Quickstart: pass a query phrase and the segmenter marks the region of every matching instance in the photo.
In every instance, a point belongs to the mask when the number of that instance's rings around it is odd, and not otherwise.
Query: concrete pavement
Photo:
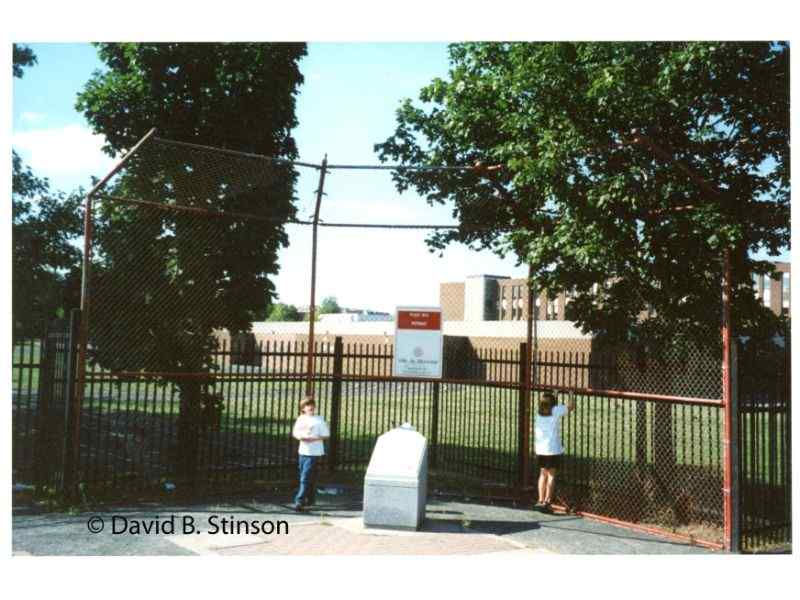
[[[14,555],[214,555],[229,556],[252,555],[492,555],[532,556],[546,554],[717,554],[711,550],[570,515],[548,515],[507,504],[489,504],[432,497],[427,503],[427,518],[423,531],[410,532],[364,529],[361,519],[361,496],[357,491],[340,490],[338,495],[318,495],[318,505],[310,512],[296,513],[289,508],[286,498],[265,495],[206,502],[187,503],[178,501],[106,507],[72,513],[40,512],[30,506],[15,507],[12,520],[12,546]]]

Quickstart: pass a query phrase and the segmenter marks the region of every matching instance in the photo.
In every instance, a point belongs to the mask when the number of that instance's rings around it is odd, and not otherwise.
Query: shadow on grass
[[[260,417],[224,421],[220,427],[200,429],[197,477],[193,480],[181,480],[176,469],[180,456],[177,446],[177,414],[122,410],[84,411],[81,420],[80,477],[83,485],[79,505],[150,499],[160,502],[243,492],[277,490],[288,499],[296,483],[297,443],[289,436],[293,419]],[[574,511],[593,513],[633,523],[646,523],[667,529],[691,532],[693,526],[720,530],[722,522],[721,472],[718,467],[671,464],[637,463],[630,461],[566,456],[558,477],[557,500]],[[429,490],[433,493],[443,491],[493,501],[528,504],[534,500],[534,489],[519,490],[516,439],[498,439],[494,448],[476,443],[461,444],[443,443],[430,449],[429,462],[431,468]],[[339,440],[336,469],[332,470],[329,455],[320,464],[320,482],[347,482],[360,487],[378,435],[389,426],[380,420],[368,430]],[[781,518],[784,512],[776,503],[756,503],[747,496],[743,499],[752,512],[764,506],[774,507],[763,511],[763,519]],[[757,497],[779,499],[780,490],[760,489]],[[23,465],[13,465],[17,474],[33,473]],[[531,461],[533,483],[538,466],[534,456]]]

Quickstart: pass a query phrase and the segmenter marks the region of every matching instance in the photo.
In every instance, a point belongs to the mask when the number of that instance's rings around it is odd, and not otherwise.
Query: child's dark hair
[[[553,407],[556,405],[556,398],[555,394],[551,391],[546,391],[541,394],[539,401],[538,408],[538,416],[551,416]]]
[[[313,397],[307,394],[300,403],[299,407],[300,409],[300,413],[302,414],[307,406],[312,406],[316,407],[316,403]]]

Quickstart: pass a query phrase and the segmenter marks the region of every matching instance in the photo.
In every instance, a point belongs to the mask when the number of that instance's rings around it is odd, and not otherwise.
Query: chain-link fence
[[[570,302],[581,301],[578,292],[532,291],[526,276],[474,275],[439,280],[425,303],[441,309],[442,373],[435,379],[396,376],[394,314],[389,310],[323,316],[310,337],[309,322],[265,322],[262,315],[275,273],[271,271],[281,244],[287,242],[286,224],[310,225],[297,219],[291,190],[299,167],[312,166],[150,138],[94,198],[86,246],[90,250],[82,327],[87,340],[81,380],[80,478],[97,488],[155,487],[169,481],[180,486],[253,485],[293,476],[296,448],[289,431],[309,382],[332,431],[325,464],[331,472],[364,470],[378,434],[408,420],[430,440],[432,476],[504,488],[511,494],[534,496],[538,461],[532,436],[540,393],[554,389],[562,402],[574,397],[577,408],[561,423],[565,454],[556,503],[583,513],[664,529],[715,543],[722,539],[723,437],[721,307],[711,304],[704,319],[681,318],[680,303],[658,316],[646,302],[629,302],[628,336],[611,338],[586,333],[571,319]],[[400,273],[391,237],[432,226],[387,226],[379,230],[382,243],[363,243],[357,251]],[[375,224],[343,229],[322,221],[330,240],[364,235]],[[604,282],[582,292],[603,303]],[[721,266],[705,278],[721,290]],[[363,286],[376,286],[365,271]]]

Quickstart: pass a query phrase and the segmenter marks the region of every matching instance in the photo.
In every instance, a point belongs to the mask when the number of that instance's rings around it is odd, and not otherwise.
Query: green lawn
[[[675,464],[721,469],[722,457],[722,412],[716,407],[673,405],[658,409],[656,403],[585,396],[577,396],[577,410],[563,420],[563,436],[566,454],[577,459],[594,459],[620,463],[653,462],[662,447],[673,453]],[[438,427],[439,460],[473,464],[475,471],[494,470],[515,471],[518,442],[517,418],[518,398],[517,390],[467,385],[439,384]],[[340,456],[353,461],[367,461],[376,436],[407,420],[430,439],[433,433],[433,383],[358,383],[344,381],[339,422]],[[224,410],[220,430],[256,435],[281,435],[290,428],[305,390],[304,380],[274,381],[250,380],[217,382],[212,389],[224,397]],[[175,418],[179,412],[179,396],[170,386],[144,381],[123,382],[97,381],[85,385],[84,411],[98,417],[126,412],[134,414]],[[773,440],[785,425],[785,415],[745,414],[742,419],[743,433],[756,441],[754,454],[744,456],[745,475],[756,482],[782,472],[786,448]],[[13,368],[13,385],[22,403],[27,391],[37,393],[39,369],[19,365]],[[37,342],[14,347],[14,364],[38,362],[40,349]],[[331,422],[331,382],[318,382],[316,389],[320,412]],[[261,369],[234,367],[232,374],[257,374]],[[92,375],[105,375],[103,371],[95,370]]]

